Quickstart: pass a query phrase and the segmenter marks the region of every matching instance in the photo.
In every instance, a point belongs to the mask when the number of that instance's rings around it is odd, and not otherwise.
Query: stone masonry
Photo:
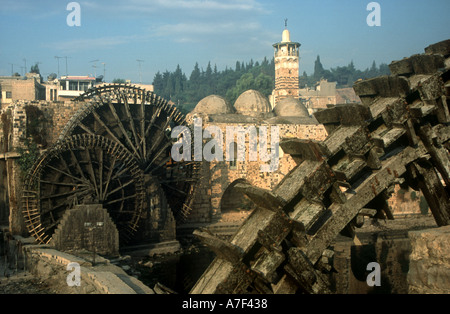
[[[50,244],[60,251],[73,251],[85,249],[90,251],[95,250],[98,254],[105,255],[118,255],[119,245],[119,235],[115,225],[108,213],[101,205],[77,205],[73,209],[66,211],[61,221],[52,238]]]
[[[409,270],[407,278],[409,286],[408,293],[413,294],[450,294],[450,225],[445,227],[416,231],[410,231],[408,235],[411,241],[412,251],[410,257]]]

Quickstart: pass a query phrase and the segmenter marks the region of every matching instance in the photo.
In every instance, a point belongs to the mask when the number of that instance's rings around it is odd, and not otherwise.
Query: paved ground
[[[5,266],[6,262],[4,256],[0,256],[0,294],[54,294],[58,293],[53,285],[36,278],[30,273],[20,268],[16,270],[14,266],[10,267]],[[390,235],[400,231],[405,232],[412,230],[423,229],[437,227],[432,216],[418,216],[403,218],[398,217],[396,220],[367,221],[363,228],[357,230],[358,235],[363,239],[369,235],[375,233],[380,233]],[[223,223],[242,222],[249,213],[229,213],[219,222]]]
[[[0,277],[0,294],[52,294],[56,292],[45,283],[34,277],[31,273],[22,271],[21,273],[7,275],[7,277],[4,276],[3,271]]]
[[[43,282],[43,281],[24,269],[23,260],[20,259],[16,266],[15,260],[7,260],[3,254],[0,258],[0,294],[53,294],[57,293],[49,282]]]

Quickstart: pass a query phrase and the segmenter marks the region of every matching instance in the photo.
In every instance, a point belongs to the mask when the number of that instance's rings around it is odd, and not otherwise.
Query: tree
[[[389,66],[387,64],[383,63],[382,65],[381,63],[379,67],[379,71],[378,75],[390,75],[391,73]]]
[[[126,81],[124,79],[116,78],[112,81],[112,83],[121,84],[126,83]]]
[[[39,67],[37,62],[34,66],[31,66],[30,74],[31,73],[40,74],[40,72]]]
[[[21,179],[24,180],[28,172],[32,167],[34,164],[38,159],[40,155],[40,152],[38,147],[36,143],[32,141],[26,140],[24,144],[24,148],[18,146],[17,151],[21,157],[18,159],[18,163],[20,170]]]
[[[213,74],[211,64],[209,61],[208,63],[204,78],[205,80],[205,91],[207,94],[211,94],[214,93],[215,88],[214,87],[214,83],[212,79],[213,78]]]
[[[369,75],[373,77],[376,76],[377,72],[378,72],[377,68],[376,63],[377,62],[373,61],[372,65],[369,71]]]
[[[262,93],[266,97],[272,93],[273,87],[273,81],[271,77],[270,76],[263,73],[261,73],[256,77],[255,82],[255,89]]]
[[[227,91],[226,95],[226,99],[231,103],[234,103],[241,93],[242,93],[247,90],[251,89],[255,89],[255,80],[252,73],[244,73],[239,79],[234,87]]]
[[[230,103],[234,103],[239,96],[244,92],[251,89],[256,90],[260,92],[264,95],[267,96],[271,94],[273,87],[273,79],[269,76],[261,72],[256,77],[251,73],[249,72],[242,75],[236,82],[235,86],[230,89],[226,92],[226,98]]]
[[[177,67],[174,73],[173,74],[174,90],[174,94],[177,99],[178,99],[183,92],[184,90],[185,81],[185,77],[181,69],[180,65],[177,65]]]
[[[193,71],[192,71],[189,79],[190,85],[195,85],[200,84],[201,74],[198,63],[196,63],[194,67]]]
[[[314,73],[313,75],[316,81],[318,81],[323,77],[324,73],[324,69],[322,64],[320,60],[320,56],[318,55],[316,60],[315,62],[314,69]]]
[[[163,74],[163,79],[165,86],[164,84],[164,89],[162,92],[162,97],[167,98],[165,99],[171,100],[172,96],[174,92],[174,84],[173,77],[169,71],[167,69]]]
[[[156,92],[160,93],[164,88],[164,84],[162,76],[160,72],[158,71],[155,75],[154,79],[152,84],[153,84],[155,92]]]

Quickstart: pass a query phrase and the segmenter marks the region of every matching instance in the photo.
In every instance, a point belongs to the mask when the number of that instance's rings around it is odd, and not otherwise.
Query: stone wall
[[[94,248],[98,254],[107,255],[118,255],[119,247],[119,235],[115,225],[108,213],[101,205],[76,205],[74,208],[65,212],[51,240],[50,245],[61,251],[76,251],[84,249],[92,251]]]
[[[9,204],[8,206],[9,200],[8,195],[7,178],[6,161],[2,160],[0,160],[0,226],[4,226],[9,224],[8,220],[9,218]]]
[[[408,293],[413,294],[417,293],[422,294],[450,294],[450,226],[446,226],[438,228],[416,231],[410,231],[408,235],[411,241],[412,250],[410,255],[409,270],[407,278],[409,286]]]
[[[379,237],[375,243],[369,243],[362,245],[354,245],[351,240],[343,242],[336,243],[333,248],[335,252],[333,265],[336,271],[331,275],[332,291],[339,294],[404,294],[408,293],[408,285],[407,280],[409,257],[411,250],[410,240],[406,237],[385,239]],[[367,265],[373,262],[377,262],[380,266],[380,286],[369,286],[366,281],[371,271],[367,271]]]
[[[82,103],[77,102],[63,101],[57,101],[53,102],[47,101],[41,101],[33,104],[43,111],[51,126],[49,130],[47,142],[54,143],[58,138],[62,131],[64,127],[72,117],[79,109]]]
[[[248,132],[245,137],[245,161],[230,162],[226,160],[225,154],[227,150],[226,143],[226,128],[230,126],[233,127],[241,127],[245,129],[250,126],[254,126],[258,129],[259,125],[246,124],[240,123],[209,123],[220,128],[224,136],[223,147],[224,156],[223,161],[204,162],[209,169],[202,169],[200,188],[202,192],[197,195],[194,201],[193,210],[189,219],[190,222],[208,222],[221,217],[221,205],[222,197],[229,186],[238,180],[244,179],[252,185],[266,189],[271,190],[297,165],[290,155],[284,154],[281,148],[279,150],[279,158],[278,169],[273,172],[262,172],[260,166],[265,163],[259,160],[259,150],[258,152],[258,161],[249,161],[248,153],[249,149],[249,137]],[[275,125],[263,124],[267,126],[268,134],[267,144],[269,152],[271,143],[270,136],[271,126],[279,126],[279,136],[280,140],[284,138],[298,138],[305,139],[324,140],[328,134],[322,125],[314,124],[281,124]],[[209,124],[204,123],[203,127],[206,128]],[[231,193],[230,198],[234,197]]]
[[[25,108],[25,102],[21,102],[14,103],[8,107],[11,108],[12,116],[13,127],[12,132],[10,151],[18,147],[22,147],[23,139],[26,138],[26,126],[27,124]]]
[[[22,206],[20,198],[22,193],[22,174],[17,162],[17,156],[12,157],[7,153],[12,153],[17,152],[17,148],[24,147],[25,140],[29,134],[27,134],[27,116],[25,108],[28,105],[32,105],[42,110],[47,121],[45,127],[46,141],[49,145],[55,142],[63,128],[82,103],[63,102],[35,101],[19,100],[3,106],[0,114],[8,120],[3,121],[0,130],[0,156],[2,164],[0,167],[1,172],[0,193],[0,206],[2,221],[7,217],[10,229],[13,234],[26,236],[27,232],[22,213]],[[9,124],[9,127],[4,127],[5,122]]]
[[[211,207],[211,201],[212,193],[211,184],[210,167],[209,163],[202,163],[200,171],[200,181],[196,186],[193,198],[191,211],[186,220],[187,223],[192,222],[198,222],[202,223],[211,222],[212,218]]]
[[[25,225],[24,218],[22,212],[22,205],[21,198],[23,187],[22,182],[21,171],[15,159],[6,159],[7,180],[8,194],[7,192],[8,199],[9,219],[9,228],[11,233],[15,235],[21,235],[25,236],[28,232]]]
[[[37,82],[33,79],[21,80],[16,80],[12,81],[12,101],[19,100],[30,100],[28,101],[37,100],[45,100],[45,87]]]
[[[70,119],[80,108],[83,103],[82,102],[42,101],[37,101],[17,100],[8,105],[3,107],[1,113],[9,111],[12,123],[11,137],[9,151],[12,151],[16,148],[22,146],[24,140],[27,136],[27,132],[26,128],[27,124],[27,117],[25,107],[30,105],[35,106],[43,112],[47,123],[46,141],[50,144],[54,143],[58,138],[64,127]],[[3,130],[0,129],[0,138],[3,138]]]
[[[252,125],[258,128],[259,125],[246,124],[242,123],[226,123],[204,122],[203,129],[210,125],[218,126],[222,131],[224,138],[223,148],[224,156],[224,161],[220,161],[204,162],[208,165],[209,170],[204,169],[201,174],[200,191],[194,201],[193,209],[188,220],[190,222],[209,222],[220,218],[222,213],[221,205],[223,200],[222,199],[227,190],[233,183],[243,179],[252,185],[269,190],[272,190],[297,164],[290,155],[284,154],[281,148],[279,150],[279,168],[274,172],[261,172],[261,161],[248,161],[249,138],[247,133],[245,140],[246,157],[245,161],[230,162],[225,161],[226,143],[226,129],[228,126],[235,127],[241,127],[245,129]],[[426,214],[428,211],[428,206],[421,192],[410,189],[406,190],[402,189],[399,185],[396,185],[394,191],[388,203],[394,215],[407,215]],[[309,139],[321,141],[326,138],[327,133],[323,125],[315,124],[278,124],[280,140],[284,138],[292,138]],[[272,125],[267,124],[270,138],[270,128]],[[270,149],[270,140],[268,140],[268,146]],[[230,194],[230,198],[237,197]],[[232,200],[225,200],[227,204]],[[237,206],[236,211],[241,209]]]

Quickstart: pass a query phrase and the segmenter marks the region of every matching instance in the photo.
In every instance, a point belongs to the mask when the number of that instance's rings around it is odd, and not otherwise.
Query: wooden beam
[[[450,224],[450,196],[448,192],[442,184],[434,168],[430,163],[426,161],[414,162],[410,165],[410,171],[412,175],[418,182],[418,184],[425,197],[438,226],[445,226]]]

